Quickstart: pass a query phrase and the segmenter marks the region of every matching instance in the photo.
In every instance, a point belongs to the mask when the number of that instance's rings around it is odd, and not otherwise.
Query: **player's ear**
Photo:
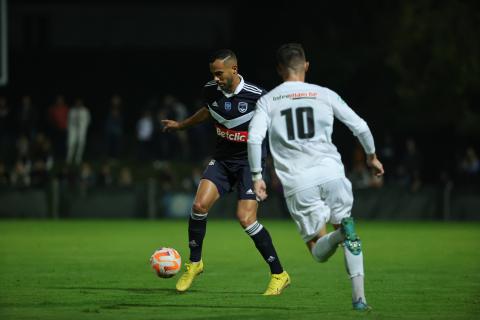
[[[308,71],[309,67],[309,63],[307,60],[305,63],[305,71]]]
[[[238,66],[234,64],[232,67],[233,73],[233,74],[237,74],[238,72]]]

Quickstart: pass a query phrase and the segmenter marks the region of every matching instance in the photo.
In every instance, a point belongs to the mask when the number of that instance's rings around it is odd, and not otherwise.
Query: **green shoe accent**
[[[361,244],[361,240],[357,238],[357,239],[353,241],[349,240],[344,240],[344,244],[350,252],[354,255],[359,255],[362,251]]]
[[[358,301],[354,302],[353,303],[353,309],[359,311],[367,311],[367,312],[372,310],[372,308],[370,306],[363,302],[361,298]]]
[[[357,237],[354,226],[354,221],[352,217],[350,217],[342,219],[341,223],[342,227],[342,231],[346,238],[347,239],[351,240],[355,240]]]
[[[352,217],[350,217],[342,219],[341,223],[342,227],[342,231],[345,237],[344,244],[351,253],[355,255],[359,255],[362,251],[360,238],[358,236],[355,232],[354,221]]]

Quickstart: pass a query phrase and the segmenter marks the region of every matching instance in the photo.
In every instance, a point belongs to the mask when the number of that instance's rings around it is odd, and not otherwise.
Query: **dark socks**
[[[201,215],[192,213],[189,219],[188,232],[189,237],[190,259],[191,262],[197,262],[201,260],[203,240],[205,236],[206,230],[207,215]]]
[[[279,274],[283,272],[283,268],[280,262],[275,249],[270,235],[266,229],[262,225],[256,221],[256,222],[246,228],[245,231],[252,239],[254,242],[256,247],[262,256],[269,266],[272,274]]]

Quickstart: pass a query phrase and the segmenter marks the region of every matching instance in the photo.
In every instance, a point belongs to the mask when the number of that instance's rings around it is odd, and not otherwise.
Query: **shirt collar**
[[[243,89],[244,85],[244,80],[242,76],[241,75],[237,75],[240,77],[240,82],[233,93],[229,93],[222,90],[218,85],[217,90],[221,90],[225,97],[229,98],[235,95],[236,95]]]

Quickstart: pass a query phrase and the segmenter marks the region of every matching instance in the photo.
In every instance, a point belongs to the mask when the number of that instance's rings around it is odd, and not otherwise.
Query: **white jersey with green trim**
[[[346,176],[342,162],[341,156],[332,142],[332,136],[334,117],[346,125],[352,132],[356,136],[370,130],[366,122],[361,118],[333,91],[327,88],[303,82],[295,82],[289,81],[281,84],[258,100],[256,110],[249,126],[249,137],[248,142],[253,148],[262,142],[268,130],[270,148],[274,162],[275,170],[284,188],[285,197],[313,186]],[[261,168],[256,158],[253,154],[250,164],[252,168]]]

